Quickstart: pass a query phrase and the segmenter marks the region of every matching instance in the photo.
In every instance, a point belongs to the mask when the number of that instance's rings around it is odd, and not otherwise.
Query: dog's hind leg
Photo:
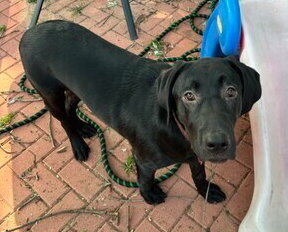
[[[39,73],[36,73],[37,77],[41,76],[41,78],[33,78],[26,72],[28,78],[33,86],[42,97],[46,106],[53,116],[60,121],[62,126],[66,132],[70,141],[74,155],[77,160],[84,161],[88,159],[90,149],[82,137],[83,133],[78,131],[80,127],[79,125],[82,121],[78,118],[75,111],[79,100],[71,102],[68,108],[70,113],[65,112],[67,108],[65,92],[67,89],[64,85],[54,78],[46,75],[39,75]]]
[[[79,102],[80,102],[80,98],[77,97],[72,91],[68,90],[66,90],[65,93],[65,108],[66,112],[69,117],[73,118],[74,122],[74,124],[77,128],[77,132],[84,138],[89,138],[95,135],[96,133],[96,129],[92,126],[79,119],[75,114],[76,114],[76,108]]]

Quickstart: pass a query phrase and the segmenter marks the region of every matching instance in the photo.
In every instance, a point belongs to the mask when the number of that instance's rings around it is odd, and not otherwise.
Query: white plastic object
[[[288,25],[287,21],[288,17],[288,0],[239,0],[240,6],[242,24],[244,39],[243,49],[240,59],[242,62],[254,68],[260,73],[260,77],[262,88],[262,97],[254,106],[250,114],[253,141],[255,181],[253,197],[249,210],[246,215],[239,228],[239,232],[288,232]]]

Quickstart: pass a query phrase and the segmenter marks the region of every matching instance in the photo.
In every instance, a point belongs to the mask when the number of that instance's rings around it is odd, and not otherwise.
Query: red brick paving
[[[0,156],[1,154],[0,161],[0,167],[4,165],[10,160],[17,156],[18,155],[25,149],[24,146],[23,146],[17,142],[12,141],[14,140],[9,140],[7,137],[2,139],[6,142],[1,143],[1,145],[4,150],[0,150]]]
[[[43,162],[56,173],[60,171],[68,162],[72,160],[74,156],[72,150],[69,139],[64,142],[60,144],[59,149],[63,148],[64,150],[65,148],[65,152],[61,153],[57,152],[59,150],[55,150],[44,159]]]
[[[237,156],[236,159],[240,162],[247,166],[248,167],[252,169],[253,167],[253,159],[250,158],[253,156],[253,147],[245,142],[245,136],[243,140],[242,140],[238,146]]]
[[[11,169],[7,166],[6,166],[0,169],[0,171],[1,186],[0,187],[0,194],[10,206],[15,208],[28,197],[31,193],[31,191],[27,188],[26,187],[24,182],[18,178],[15,174],[11,172]],[[13,188],[10,187],[13,182]]]
[[[181,232],[186,231],[201,232],[201,228],[196,222],[186,215],[184,213],[183,217],[181,217],[180,221],[176,224],[172,231],[173,232]]]
[[[24,178],[27,179],[27,183],[35,190],[46,203],[51,206],[55,204],[63,195],[68,189],[67,185],[62,181],[55,175],[50,171],[43,164],[39,163],[36,168],[33,168],[31,173],[27,173],[27,177],[32,177],[30,178]],[[36,173],[39,177],[38,181],[37,178],[36,180]]]
[[[12,207],[9,206],[7,202],[6,204],[6,201],[0,196],[1,209],[0,212],[0,220],[1,220],[11,212],[12,212]]]
[[[244,117],[238,120],[235,132],[238,146],[236,160],[220,165],[207,164],[207,176],[214,172],[213,182],[218,184],[227,195],[226,201],[217,205],[207,204],[204,225],[203,220],[204,199],[197,194],[188,165],[182,165],[178,173],[160,185],[168,195],[165,203],[157,206],[152,206],[144,203],[137,189],[123,187],[112,182],[106,173],[101,162],[101,150],[97,136],[86,140],[91,148],[89,160],[81,163],[74,160],[70,143],[59,122],[52,117],[52,126],[56,147],[53,147],[49,136],[49,114],[45,115],[29,125],[13,130],[13,134],[20,142],[15,141],[8,133],[0,136],[0,166],[0,231],[22,224],[39,216],[65,209],[83,208],[112,211],[117,210],[120,216],[118,220],[110,216],[81,214],[66,214],[45,220],[29,228],[35,231],[127,231],[128,205],[130,209],[130,230],[141,232],[150,231],[172,232],[201,231],[203,226],[213,232],[233,232],[237,230],[249,207],[252,196],[254,183],[253,172],[253,151],[249,117]],[[130,3],[136,20],[142,14],[147,18],[139,25],[138,38],[135,42],[130,40],[120,0],[117,0],[118,6],[107,8],[107,0],[72,1],[66,0],[45,2],[40,18],[40,22],[49,19],[64,18],[77,22],[113,43],[121,47],[137,54],[171,23],[184,16],[197,6],[198,1],[184,0],[167,3],[155,0],[135,0]],[[0,39],[0,91],[19,90],[18,83],[23,71],[18,50],[19,41],[32,16],[26,17],[33,7],[24,0],[0,0],[0,23],[6,26],[8,35]],[[131,148],[128,142],[90,113],[86,106],[81,107],[105,132],[107,150],[111,152],[109,159],[114,172],[122,178],[136,181],[136,174],[132,173],[129,178],[124,172],[123,166],[127,156],[131,154]],[[166,56],[178,56],[190,49],[200,46],[202,37],[191,30],[189,23],[185,22],[164,38],[165,42],[171,43],[174,47]],[[0,115],[16,112],[13,123],[35,113],[44,106],[43,102],[24,103],[18,102],[8,106],[6,100],[16,97],[22,96],[26,99],[34,98],[25,93],[13,93],[9,95],[0,94]],[[72,16],[72,9],[77,5],[86,6],[80,13]],[[39,198],[16,210],[34,194],[38,194]],[[203,19],[197,19],[194,24],[204,28]],[[66,151],[61,154],[56,151],[66,145]],[[201,10],[205,13],[209,12],[208,8]],[[157,171],[158,175],[168,169]]]
[[[150,222],[151,218],[147,217],[149,218],[145,219],[135,231],[136,232],[158,232],[161,231]]]
[[[166,204],[161,204],[155,207],[150,215],[151,215],[152,221],[154,222],[165,231],[169,231],[183,214],[187,208],[193,201],[196,197],[197,195],[197,191],[182,181],[178,180],[168,192],[169,197],[165,200]],[[179,198],[182,197],[184,198]]]
[[[53,225],[53,231],[59,231],[71,218],[75,217],[75,214],[64,214],[62,215],[56,216],[52,218],[49,218],[38,223],[32,227],[32,231],[37,231],[41,232],[46,231],[52,231],[51,229],[51,225]],[[53,207],[53,209],[46,213],[52,213],[63,210],[74,209],[78,209],[84,206],[86,204],[72,191],[71,191],[63,197],[60,202]],[[73,205],[69,205],[72,203],[73,201]]]
[[[5,220],[0,226],[0,231],[4,230],[8,228],[12,228],[17,226],[18,225],[23,224],[30,220],[33,220],[42,215],[47,209],[47,207],[43,201],[37,201],[35,200],[28,205],[24,207],[20,210],[18,210],[9,215]],[[31,226],[29,226],[25,228],[31,228]],[[0,200],[1,202],[1,197]],[[1,219],[1,215],[0,217]]]
[[[251,172],[241,184],[239,188],[235,194],[231,199],[227,205],[227,208],[231,214],[237,218],[240,222],[243,219],[247,212],[249,206],[251,202],[254,184],[253,172]]]
[[[77,192],[81,195],[87,200],[91,200],[94,195],[102,189],[102,182],[95,177],[91,172],[78,162],[77,161],[73,159],[72,161],[59,172],[59,174],[63,179],[65,181]]]

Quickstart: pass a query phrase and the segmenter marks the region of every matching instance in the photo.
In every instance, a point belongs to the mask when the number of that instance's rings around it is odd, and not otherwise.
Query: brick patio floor
[[[215,166],[213,180],[223,188],[228,197],[224,203],[213,205],[207,204],[205,220],[203,220],[204,199],[198,195],[192,180],[188,166],[184,164],[175,176],[160,185],[169,194],[165,203],[154,207],[142,202],[138,190],[123,187],[111,182],[104,170],[100,161],[100,150],[98,138],[87,139],[91,152],[88,162],[80,163],[73,159],[70,145],[66,135],[56,119],[52,118],[52,124],[55,146],[53,148],[49,135],[49,113],[45,115],[33,123],[14,130],[11,135],[7,133],[0,136],[1,149],[0,154],[0,231],[15,227],[39,216],[65,209],[84,208],[119,212],[119,219],[106,215],[99,216],[86,214],[65,214],[44,220],[28,228],[35,231],[127,231],[128,206],[130,213],[130,231],[170,231],[174,232],[199,231],[204,227],[204,231],[221,232],[230,232],[237,231],[240,223],[248,209],[253,194],[253,168],[252,145],[249,118],[245,117],[238,119],[236,134],[238,146],[236,160]],[[107,0],[46,0],[39,21],[51,19],[66,19],[79,23],[106,39],[119,46],[137,54],[158,34],[172,22],[187,14],[201,1],[197,0],[172,0],[168,1],[152,0],[136,0],[130,2],[138,26],[139,38],[134,42],[129,39],[120,0],[109,2],[118,4],[107,8]],[[35,4],[20,0],[0,0],[0,25],[6,25],[6,30],[0,39],[0,91],[20,90],[17,84],[23,72],[18,50],[19,40],[29,24]],[[126,179],[136,180],[134,172],[127,178],[122,164],[131,152],[129,144],[118,134],[102,123],[98,121],[105,133],[111,164],[118,175]],[[192,31],[188,23],[184,23],[165,37],[167,56],[177,56],[190,49],[201,46],[201,37]],[[0,115],[4,116],[8,113],[16,113],[11,123],[19,121],[43,108],[43,102],[17,102],[8,105],[9,99],[20,97],[24,99],[35,99],[35,96],[16,92],[8,95],[0,93]],[[212,164],[207,164],[207,173],[211,175]],[[203,20],[196,20],[196,25],[204,27]],[[56,151],[65,146],[67,151],[60,153]],[[209,9],[205,8],[200,11],[207,14]],[[34,199],[26,204],[30,198]],[[89,114],[88,109],[83,109]]]

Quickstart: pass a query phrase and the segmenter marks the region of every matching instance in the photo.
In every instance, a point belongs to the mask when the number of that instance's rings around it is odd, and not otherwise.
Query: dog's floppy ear
[[[238,61],[236,58],[230,56],[230,57],[227,58],[230,62],[233,68],[237,71],[241,78],[242,84],[242,108],[241,115],[242,115],[250,111],[254,103],[258,101],[260,99],[261,95],[261,87],[259,75],[255,70]]]
[[[176,80],[180,74],[184,67],[185,63],[186,62],[180,61],[178,61],[176,65],[167,70],[163,71],[157,79],[156,82],[156,93],[159,105],[167,111],[167,124],[168,126],[169,122],[172,112],[175,103],[174,102],[172,94],[172,89],[174,85]]]

